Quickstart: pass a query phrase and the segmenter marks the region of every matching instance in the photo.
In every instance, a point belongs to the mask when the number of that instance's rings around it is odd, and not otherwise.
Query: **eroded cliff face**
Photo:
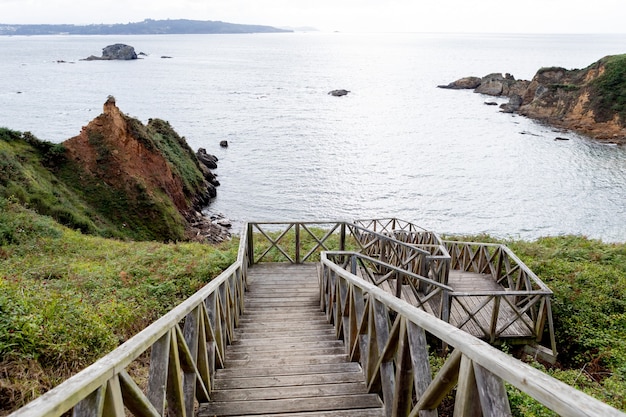
[[[104,105],[103,113],[97,117],[81,130],[80,134],[64,142],[67,158],[72,167],[63,170],[65,182],[78,184],[76,189],[102,216],[121,228],[131,230],[130,236],[135,239],[150,240],[182,240],[198,234],[195,225],[202,221],[200,210],[215,194],[215,188],[209,181],[214,178],[206,166],[202,165],[185,140],[172,129],[168,122],[158,119],[151,119],[147,125],[122,113],[116,105],[114,98],[110,97]]]
[[[512,75],[492,74],[481,78],[475,77],[467,77],[441,87],[454,89],[471,88],[478,93],[496,96],[506,96],[510,98],[510,102],[501,106],[504,112],[518,113],[560,128],[575,131],[595,139],[626,144],[626,55],[607,56],[584,69],[569,70],[557,67],[540,69],[531,81],[515,80]]]
[[[607,66],[619,66],[623,63],[613,57],[607,57],[582,70],[568,70],[561,68],[549,68],[538,71],[523,96],[523,103],[519,110],[520,114],[560,127],[578,132],[596,139],[626,143],[626,119],[623,117],[619,97],[607,97],[607,92],[603,86],[607,76]],[[626,78],[619,77],[611,82],[617,90],[626,88]]]
[[[190,202],[184,192],[181,178],[174,176],[171,168],[163,154],[154,149],[148,149],[145,143],[139,140],[131,122],[120,112],[113,99],[109,99],[104,105],[104,112],[84,127],[79,135],[68,140],[63,143],[67,150],[69,157],[80,164],[87,172],[99,178],[110,186],[134,194],[134,187],[142,185],[148,190],[161,190],[169,196],[176,207],[182,214],[190,210]]]

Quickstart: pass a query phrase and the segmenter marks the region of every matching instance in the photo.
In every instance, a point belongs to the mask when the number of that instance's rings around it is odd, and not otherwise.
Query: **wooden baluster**
[[[106,387],[106,391],[102,416],[104,417],[125,417],[124,404],[119,380],[117,375],[116,375],[107,381]]]
[[[407,325],[408,340],[413,373],[413,383],[417,401],[419,401],[428,388],[432,381],[431,370],[429,361],[428,344],[424,329],[409,321],[408,320]],[[418,417],[437,417],[437,410],[421,410]]]
[[[212,330],[207,327],[208,323],[208,317],[204,303],[202,303],[199,324],[198,346],[197,365],[202,381],[209,393],[211,393],[213,385],[213,381],[212,379],[215,368],[215,345],[213,341],[213,337],[209,334]]]
[[[178,347],[177,332],[173,329],[171,332],[171,342],[169,348],[169,353],[166,396],[167,400],[168,417],[186,417],[186,412],[184,402],[183,382],[181,377],[182,372]]]
[[[183,334],[184,341],[189,349],[190,359],[194,368],[193,372],[191,371],[184,371],[184,380],[183,385],[185,409],[187,415],[192,416],[194,407],[194,400],[196,396],[196,374],[195,370],[198,356],[198,340],[199,332],[200,308],[196,308],[186,316]]]
[[[378,350],[382,356],[386,344],[389,339],[389,325],[388,312],[386,306],[382,303],[374,299],[372,304],[374,315],[374,323],[376,331],[375,340],[370,340],[370,344],[376,343]],[[380,375],[382,383],[383,400],[387,417],[391,415],[393,403],[393,394],[395,389],[394,384],[394,371],[392,362],[382,362],[380,365]]]
[[[471,359],[464,355],[462,355],[461,360],[454,409],[454,417],[481,417],[481,408],[480,401],[477,401],[479,393],[477,388],[473,364]]]
[[[412,404],[413,382],[413,367],[409,345],[410,345],[407,334],[407,322],[405,318],[398,316],[399,322],[399,330],[396,361],[394,398],[392,409],[392,417],[406,416],[410,411]]]
[[[350,361],[360,361],[361,359],[362,346],[364,337],[362,337],[361,330],[361,325],[363,320],[366,316],[365,303],[362,290],[358,287],[352,285],[351,292],[352,298],[351,309],[351,315],[350,330],[351,334],[350,357]]]
[[[72,413],[72,417],[100,417],[103,411],[105,395],[105,387],[103,386],[97,389],[82,400],[73,408]]]
[[[454,387],[457,384],[462,353],[458,350],[454,350],[439,371],[433,380],[423,394],[416,405],[411,412],[409,417],[417,417],[421,410],[436,410],[443,400]]]
[[[156,343],[152,344],[148,385],[148,399],[161,416],[165,416],[165,407],[167,384],[169,355],[171,340],[171,331],[167,331]]]
[[[500,307],[501,296],[496,296],[493,298],[494,306],[493,304],[492,316],[490,326],[490,334],[489,332],[490,343],[494,343],[496,339],[497,335],[497,325]]]
[[[505,386],[503,380],[488,371],[477,363],[473,363],[473,369],[475,376],[475,380],[479,395],[482,411],[482,415],[486,417],[509,417],[512,415]]]
[[[121,388],[124,404],[133,415],[139,417],[161,417],[157,410],[150,402],[137,385],[128,374],[126,371],[122,371],[119,375],[119,380]]]

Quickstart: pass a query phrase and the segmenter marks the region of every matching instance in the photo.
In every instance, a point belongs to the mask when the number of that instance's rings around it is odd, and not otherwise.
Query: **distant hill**
[[[0,35],[54,35],[58,34],[77,35],[125,35],[158,34],[226,34],[249,33],[272,33],[291,32],[293,31],[269,26],[236,24],[218,21],[203,21],[182,19],[172,20],[159,20],[147,19],[141,22],[122,24],[100,24],[82,25],[60,24],[0,24]]]

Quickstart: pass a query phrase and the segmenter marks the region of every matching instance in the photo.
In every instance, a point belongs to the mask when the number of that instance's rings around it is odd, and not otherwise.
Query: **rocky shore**
[[[472,89],[476,93],[499,97],[508,97],[509,101],[500,106],[502,112],[519,114],[537,120],[555,127],[576,132],[601,141],[619,144],[626,144],[626,55],[606,56],[586,68],[569,70],[558,67],[541,68],[531,80],[518,80],[511,74],[492,73],[483,77],[469,76],[437,87],[451,89]]]

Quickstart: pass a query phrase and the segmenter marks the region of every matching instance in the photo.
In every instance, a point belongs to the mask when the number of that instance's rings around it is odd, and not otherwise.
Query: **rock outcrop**
[[[109,97],[102,113],[83,128],[79,135],[64,142],[67,158],[71,163],[79,184],[88,203],[99,211],[102,216],[117,227],[128,228],[130,237],[137,239],[174,241],[192,238],[198,240],[199,230],[205,233],[200,237],[210,241],[220,240],[229,233],[221,228],[217,232],[210,218],[204,218],[201,212],[216,194],[215,188],[219,183],[209,167],[199,160],[183,138],[175,132],[168,122],[158,119],[150,119],[147,125],[122,113],[118,108],[113,97]]]
[[[103,48],[102,55],[101,57],[97,57],[93,55],[89,57],[84,59],[85,61],[102,60],[130,60],[139,59],[133,47],[125,44],[113,44],[115,45],[110,45]]]
[[[626,55],[606,56],[585,69],[568,70],[560,67],[541,68],[531,80],[516,80],[511,74],[490,74],[484,77],[465,77],[439,88],[462,89],[472,89],[477,93],[498,96],[509,97],[509,102],[501,105],[501,111],[508,113],[515,113],[544,122],[553,126],[577,132],[595,139],[618,143],[626,144]]]
[[[337,97],[339,97],[347,95],[350,91],[343,89],[336,89],[338,90],[333,90],[328,93],[330,95]]]

